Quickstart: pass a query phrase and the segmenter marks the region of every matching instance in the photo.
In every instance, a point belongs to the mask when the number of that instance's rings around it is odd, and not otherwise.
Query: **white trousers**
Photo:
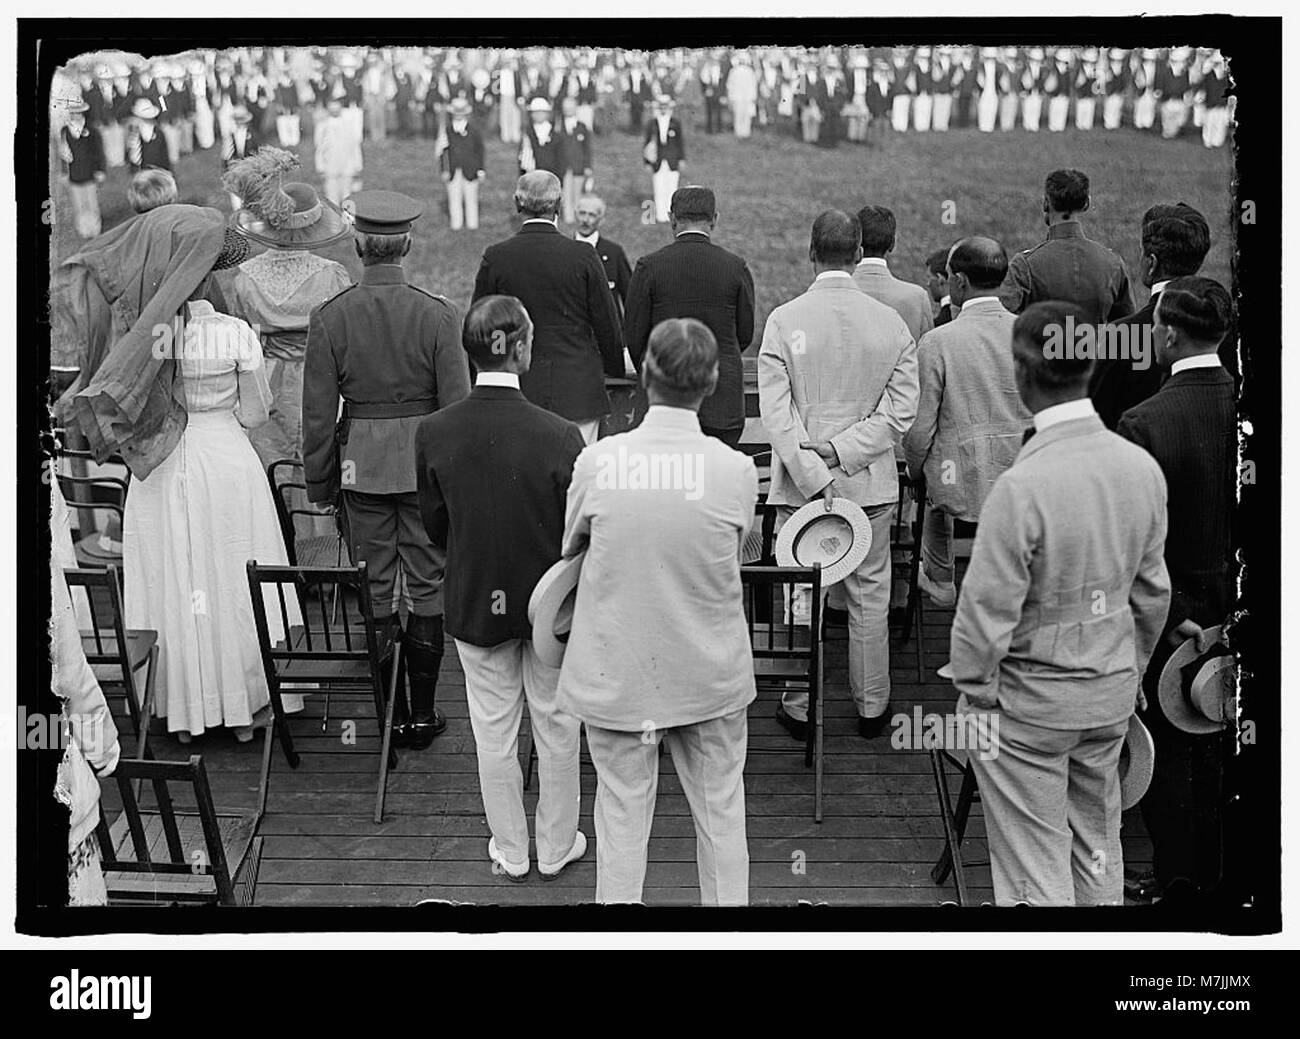
[[[941,132],[948,131],[953,103],[953,98],[951,94],[936,94],[933,99],[932,117],[931,124],[933,130]]]
[[[1226,140],[1230,122],[1230,110],[1227,105],[1207,108],[1202,129],[1202,136],[1203,144],[1207,147],[1214,148],[1223,146]]]
[[[891,122],[894,130],[901,132],[908,129],[911,99],[911,95],[899,94],[892,99],[891,108]]]
[[[1106,129],[1118,129],[1121,124],[1124,98],[1120,92],[1115,94],[1107,95],[1103,104],[1103,124]]]
[[[101,233],[101,214],[99,200],[99,187],[96,181],[92,180],[82,184],[68,183],[69,193],[72,203],[76,232],[82,238],[93,238]]]
[[[461,171],[457,170],[446,184],[448,198],[450,230],[466,228],[473,230],[479,227],[479,207],[478,203],[479,183],[476,178],[466,178]]]
[[[1025,129],[1032,132],[1038,131],[1040,126],[1043,99],[1041,94],[1033,93],[1024,97],[1021,107],[1022,113],[1022,124]]]
[[[106,124],[100,128],[101,142],[104,153],[106,168],[112,168],[120,167],[125,164],[125,149],[126,131],[124,126],[119,123]]]
[[[585,178],[582,172],[566,171],[562,178],[562,219],[567,223],[574,223],[576,219],[576,209],[578,201],[581,197]]]
[[[471,725],[474,735],[481,791],[488,824],[500,855],[512,864],[529,862],[529,838],[523,798],[523,776],[519,761],[518,737],[525,701],[528,707],[534,743],[537,750],[539,790],[535,823],[538,862],[559,863],[572,848],[577,830],[580,798],[579,777],[580,720],[557,709],[555,692],[560,671],[538,660],[531,641],[515,639],[490,648],[454,640],[464,672]]]
[[[744,768],[747,750],[747,712],[743,709],[715,719],[666,730],[615,731],[587,725],[588,745],[598,778],[594,815],[597,844],[597,903],[642,902],[648,843],[655,813],[659,772],[659,740],[665,739],[693,818],[697,840],[697,869],[703,906],[736,906],[748,904],[749,872],[744,793]]]
[[[1014,129],[1020,99],[1016,93],[1009,93],[1002,96],[999,101],[999,130],[1008,131]]]
[[[1134,124],[1137,129],[1148,129],[1152,127],[1155,119],[1156,103],[1154,95],[1150,90],[1137,97],[1134,106]]]
[[[1075,125],[1078,130],[1092,130],[1094,121],[1096,106],[1096,101],[1092,98],[1081,98],[1076,101],[1075,118]]]
[[[670,170],[666,161],[661,161],[652,175],[656,220],[661,223],[668,223],[671,198],[677,188],[679,180],[679,171]]]
[[[1067,123],[1070,100],[1068,96],[1057,95],[1050,98],[1048,109],[1048,127],[1051,132],[1060,132],[1064,130]]]
[[[594,105],[590,104],[578,104],[576,107],[576,113],[578,120],[594,132],[595,125],[594,118]]]
[[[977,114],[978,126],[981,132],[992,132],[996,124],[999,108],[999,99],[995,90],[986,88],[980,95],[978,102]]]
[[[174,166],[180,158],[183,131],[180,123],[163,123],[160,128],[167,147],[169,160]]]
[[[1160,112],[1162,137],[1169,139],[1175,138],[1182,130],[1187,120],[1187,103],[1181,99],[1167,99],[1161,106]]]
[[[300,144],[301,130],[300,116],[296,113],[276,116],[277,135],[282,148],[295,148]]]
[[[934,99],[931,94],[919,94],[914,98],[912,107],[913,121],[913,128],[917,131],[926,131],[930,130]]]
[[[322,174],[323,188],[326,198],[340,206],[348,196],[361,189],[362,182],[360,176],[353,176],[349,174]]]
[[[501,140],[506,143],[518,144],[521,138],[522,124],[521,108],[513,99],[503,99],[499,107],[499,127]]]
[[[749,138],[752,132],[752,124],[755,108],[754,102],[750,100],[739,100],[732,103],[735,136],[742,139]]]

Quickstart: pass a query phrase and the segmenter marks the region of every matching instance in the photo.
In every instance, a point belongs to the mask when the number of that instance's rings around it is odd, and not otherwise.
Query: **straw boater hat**
[[[1122,748],[1118,767],[1121,792],[1121,808],[1127,810],[1139,803],[1149,787],[1153,772],[1155,751],[1153,739],[1149,731],[1135,713],[1131,718]]]
[[[458,97],[451,101],[449,108],[449,114],[454,118],[471,116],[473,109],[471,104],[466,98]]]
[[[826,510],[823,499],[818,497],[795,512],[782,527],[778,535],[775,550],[778,565],[785,566],[810,567],[818,562],[821,566],[821,586],[825,588],[841,581],[859,567],[869,552],[872,536],[870,521],[860,506],[845,498],[834,498],[830,512]]]
[[[1184,641],[1171,655],[1160,675],[1157,692],[1162,710],[1168,720],[1178,728],[1191,734],[1208,734],[1222,731],[1236,717],[1236,673],[1234,657],[1227,651],[1221,625],[1207,629],[1208,645],[1205,653],[1198,653],[1195,638]]]
[[[545,112],[550,113],[553,109],[550,101],[544,97],[539,96],[533,98],[528,102],[527,109],[528,112]]]
[[[352,230],[345,214],[333,203],[321,197],[311,185],[301,182],[286,182],[283,175],[299,167],[299,160],[293,153],[273,147],[264,147],[248,158],[234,162],[223,176],[223,186],[242,201],[242,206],[232,217],[232,227],[246,239],[281,250],[310,250],[324,247],[346,238]]]
[[[137,98],[131,109],[131,116],[138,119],[147,120],[154,120],[161,114],[159,108],[156,106],[147,98]]]
[[[538,581],[530,597],[526,613],[532,626],[533,645],[538,658],[551,667],[561,666],[569,634],[571,630],[576,597],[576,590],[585,555],[584,551],[573,557],[560,560],[547,570]]]

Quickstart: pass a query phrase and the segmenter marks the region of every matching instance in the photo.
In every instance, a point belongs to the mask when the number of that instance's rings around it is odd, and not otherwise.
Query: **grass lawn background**
[[[760,132],[747,141],[686,128],[687,163],[682,183],[704,183],[716,191],[721,219],[714,240],[748,260],[758,291],[756,347],[769,311],[805,290],[813,275],[806,254],[812,219],[828,207],[856,210],[868,202],[890,206],[898,219],[898,241],[889,261],[896,276],[923,282],[925,256],[965,234],[991,234],[1013,252],[1042,241],[1041,197],[1044,175],[1061,166],[1083,169],[1092,181],[1092,207],[1084,224],[1087,234],[1119,252],[1136,280],[1141,214],[1153,203],[1186,201],[1207,215],[1213,244],[1202,273],[1231,285],[1232,155],[1230,148],[1206,150],[1196,135],[1171,141],[1137,130],[981,133],[972,128],[939,133],[891,133],[871,148],[844,142],[836,149],[818,149],[789,136]],[[487,179],[480,196],[480,229],[453,233],[447,227],[445,191],[434,161],[433,142],[424,138],[364,143],[364,187],[402,191],[426,204],[407,263],[408,276],[419,286],[447,296],[463,310],[468,304],[483,249],[518,229],[511,198],[517,174],[515,149],[491,135],[487,141]],[[631,262],[671,240],[667,225],[642,224],[643,203],[652,196],[639,138],[620,131],[593,139],[596,186],[609,207],[602,233],[623,245]],[[182,158],[175,170],[182,201],[230,209],[221,185],[218,148]],[[122,168],[111,170],[100,192],[105,229],[130,216],[125,197],[129,174]],[[61,187],[56,195],[55,256],[63,258],[77,248],[67,197]],[[361,267],[347,241],[326,251],[357,276]],[[316,183],[310,133],[303,132],[301,178]],[[1135,282],[1135,304],[1141,306],[1148,292]]]

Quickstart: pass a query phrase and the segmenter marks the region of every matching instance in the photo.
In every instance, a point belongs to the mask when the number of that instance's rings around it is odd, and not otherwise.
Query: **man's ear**
[[[1086,211],[1090,208],[1091,200],[1090,195],[1086,199],[1081,211]]]
[[[403,252],[404,257],[408,254],[411,248],[413,239],[409,232],[406,237]]]
[[[353,240],[354,250],[358,258],[363,258],[363,254],[362,249],[358,240],[354,238]]]

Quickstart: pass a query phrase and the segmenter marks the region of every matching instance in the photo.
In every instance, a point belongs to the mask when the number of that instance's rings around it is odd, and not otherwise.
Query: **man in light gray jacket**
[[[1074,905],[1120,904],[1123,894],[1119,760],[1129,722],[1141,698],[1140,681],[1161,632],[1171,599],[1165,557],[1166,481],[1153,457],[1105,428],[1086,393],[1092,360],[1062,355],[1060,337],[1069,317],[1082,326],[1087,314],[1075,304],[1048,302],[1030,305],[1013,326],[1015,381],[1035,426],[1012,466],[998,478],[984,504],[971,563],[963,583],[951,635],[951,669],[965,723],[996,734],[994,753],[972,756],[984,808],[995,897],[997,904]]]
[[[844,497],[863,507],[872,525],[872,544],[864,562],[843,581],[848,611],[850,689],[859,715],[859,734],[868,739],[879,735],[888,713],[890,692],[887,614],[890,594],[890,521],[899,496],[895,449],[915,417],[918,394],[915,341],[898,313],[860,290],[850,276],[862,253],[860,227],[855,216],[829,209],[814,221],[809,255],[816,277],[808,292],[775,309],[768,318],[758,359],[760,414],[773,448],[769,503],[781,506],[780,523],[810,499]],[[805,739],[808,701],[806,692],[790,690],[785,695],[776,717],[796,739]]]
[[[919,576],[920,587],[940,606],[952,606],[956,600],[952,551],[953,519],[978,522],[981,508],[996,478],[1014,462],[1032,417],[1017,392],[1012,360],[1012,328],[1016,319],[1000,302],[998,291],[1009,265],[1005,249],[992,238],[970,237],[955,243],[948,257],[949,293],[959,312],[954,320],[925,334],[918,347],[920,398],[916,420],[902,441],[912,478],[925,477],[929,504],[922,543],[923,564]]]

